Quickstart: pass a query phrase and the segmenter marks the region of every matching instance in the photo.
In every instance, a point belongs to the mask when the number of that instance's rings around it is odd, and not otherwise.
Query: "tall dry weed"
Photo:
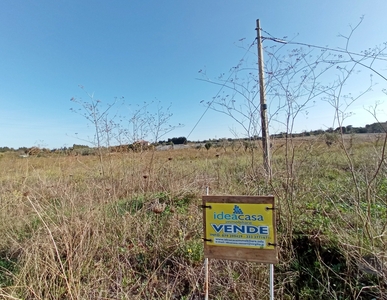
[[[383,143],[363,140],[351,142],[351,164],[339,143],[327,147],[323,139],[294,140],[291,148],[286,148],[282,139],[273,141],[273,179],[268,183],[260,160],[259,149],[255,149],[255,163],[251,164],[251,151],[211,147],[208,151],[192,149],[108,155],[104,158],[104,174],[99,173],[101,160],[92,156],[59,156],[20,158],[9,153],[0,160],[1,201],[0,236],[0,293],[4,298],[43,299],[201,299],[203,295],[203,269],[202,214],[198,206],[208,185],[211,194],[245,194],[254,195],[275,194],[277,203],[279,254],[280,262],[276,267],[276,294],[279,299],[291,299],[297,294],[300,300],[312,297],[320,299],[366,299],[382,295],[386,288],[385,266],[386,241],[385,237],[386,223],[387,170],[384,162]],[[216,299],[268,299],[268,266],[249,263],[210,260],[210,297]]]

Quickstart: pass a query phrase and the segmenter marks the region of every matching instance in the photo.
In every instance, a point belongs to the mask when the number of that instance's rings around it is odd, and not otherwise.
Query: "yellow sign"
[[[227,246],[249,248],[274,249],[275,241],[273,223],[273,214],[272,205],[264,204],[246,204],[216,203],[205,203],[212,208],[206,212],[206,229],[207,245]]]
[[[270,196],[208,196],[203,196],[203,204],[204,256],[209,258],[261,262],[262,263],[278,263],[276,235],[274,197]]]

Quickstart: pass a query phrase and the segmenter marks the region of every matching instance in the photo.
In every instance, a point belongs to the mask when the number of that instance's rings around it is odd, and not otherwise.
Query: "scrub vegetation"
[[[93,146],[74,145],[72,151],[36,151],[30,148],[22,155],[9,151],[0,152],[0,299],[203,299],[204,280],[201,197],[208,189],[211,195],[275,195],[279,263],[275,265],[275,299],[387,299],[387,133],[385,124],[377,119],[379,103],[367,110],[375,117],[377,130],[368,127],[359,135],[360,129],[344,125],[346,118],[351,115],[352,104],[377,87],[372,75],[385,84],[384,65],[387,43],[357,54],[350,50],[350,39],[361,22],[344,38],[345,50],[299,48],[296,42],[283,56],[279,50],[292,44],[272,37],[265,38],[282,45],[266,48],[266,94],[271,97],[269,123],[280,123],[285,131],[271,136],[271,177],[263,168],[259,113],[262,107],[258,99],[259,92],[255,56],[253,64],[246,55],[237,66],[231,69],[228,78],[224,73],[214,82],[201,70],[202,80],[223,86],[221,91],[206,106],[234,119],[245,131],[245,139],[210,141],[189,145],[187,139],[168,140],[161,150],[145,140],[155,143],[181,125],[169,125],[172,114],[158,102],[146,104],[123,111],[120,98],[106,104],[87,93],[86,99],[72,98],[73,110],[85,119],[94,130],[94,138],[82,140]],[[268,265],[230,261],[210,260],[210,299],[269,299]],[[294,136],[294,129],[299,117],[321,100],[332,107],[336,129]],[[367,71],[366,89],[358,93],[346,89],[361,69]],[[173,147],[178,141],[183,147]],[[251,53],[252,43],[245,54]]]
[[[212,195],[275,195],[277,209],[277,235],[279,246],[279,263],[275,265],[275,299],[385,299],[387,292],[386,254],[387,250],[387,194],[386,133],[341,135],[337,133],[328,146],[324,135],[272,140],[272,179],[268,180],[263,169],[262,154],[258,141],[248,149],[223,142],[204,149],[194,146],[182,149],[132,151],[116,153],[98,152],[93,155],[75,155],[58,152],[22,157],[13,152],[2,153],[0,158],[0,299],[203,299],[204,279],[203,256],[201,196],[206,193],[206,186]],[[263,264],[229,261],[210,260],[210,299],[269,299],[268,266]]]

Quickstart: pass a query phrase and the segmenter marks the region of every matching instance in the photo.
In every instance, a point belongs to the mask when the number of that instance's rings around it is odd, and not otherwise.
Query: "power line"
[[[362,64],[362,60],[367,59],[372,59],[373,61],[377,60],[382,61],[387,61],[387,58],[383,58],[379,56],[381,56],[385,57],[387,55],[381,52],[387,48],[387,43],[384,43],[385,45],[384,49],[380,50],[379,53],[375,54],[359,53],[351,52],[347,50],[337,49],[310,44],[298,42],[288,41],[280,39],[274,37],[269,33],[265,31],[265,33],[266,33],[272,37],[262,37],[262,39],[265,39],[273,41],[279,43],[284,44],[288,44],[305,46],[320,49],[327,51],[330,51],[342,53],[349,55],[351,59],[353,62],[371,70],[376,74],[382,78],[387,81],[387,77],[383,76],[382,74],[371,67],[371,65],[367,65],[363,63]],[[355,60],[352,56],[360,56],[360,60]]]
[[[213,98],[213,100],[209,103],[207,107],[194,126],[187,136],[187,141],[188,139],[192,133],[196,128],[207,112],[210,108],[213,103],[231,77],[237,68],[233,68],[232,72],[230,74],[227,79],[222,85],[218,92],[217,93]],[[256,39],[254,39],[254,40],[248,48],[243,56],[239,61],[242,61],[249,52],[252,46],[254,46]]]
[[[331,51],[348,54],[351,55],[359,56],[372,58],[376,60],[378,60],[387,61],[387,58],[383,58],[377,57],[373,55],[368,55],[363,53],[357,53],[341,49],[337,49],[326,47],[310,44],[299,42],[288,41],[283,39],[273,37],[272,35],[265,31],[263,31],[267,34],[271,36],[269,37],[262,37],[263,40],[268,40],[279,43],[284,44],[298,45],[310,47],[324,50]],[[380,55],[384,56],[385,55],[378,53],[379,57]]]
[[[358,53],[345,50],[341,49],[338,49],[305,43],[286,40],[287,37],[284,37],[283,39],[275,37],[265,30],[260,29],[270,37],[260,37],[264,40],[269,40],[278,43],[290,45],[297,45],[309,47],[323,50],[336,52],[350,55],[359,56],[365,58],[371,58],[375,60],[387,61],[387,58],[383,58],[379,56],[387,56],[381,53],[378,53],[378,56],[374,55],[368,55],[365,53]],[[221,87],[217,93],[213,98],[213,99],[209,104],[192,129],[188,134],[187,139],[189,138],[192,133],[196,128],[207,112],[228,81],[236,70],[234,67],[232,71],[225,82],[221,86]],[[256,39],[254,40],[245,53],[240,61],[242,61],[249,52],[251,48],[255,43]],[[383,76],[375,71],[379,75],[384,78]],[[387,49],[387,43],[386,46]]]

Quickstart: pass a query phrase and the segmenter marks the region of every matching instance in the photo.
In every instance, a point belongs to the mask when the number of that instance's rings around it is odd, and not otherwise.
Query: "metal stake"
[[[205,263],[204,261],[205,269],[205,282],[204,286],[205,292],[205,300],[208,300],[209,288],[209,262],[208,258],[205,258]],[[206,190],[206,195],[209,195],[209,188],[207,185]]]
[[[272,264],[269,265],[270,273],[270,300],[274,300],[274,265]]]

